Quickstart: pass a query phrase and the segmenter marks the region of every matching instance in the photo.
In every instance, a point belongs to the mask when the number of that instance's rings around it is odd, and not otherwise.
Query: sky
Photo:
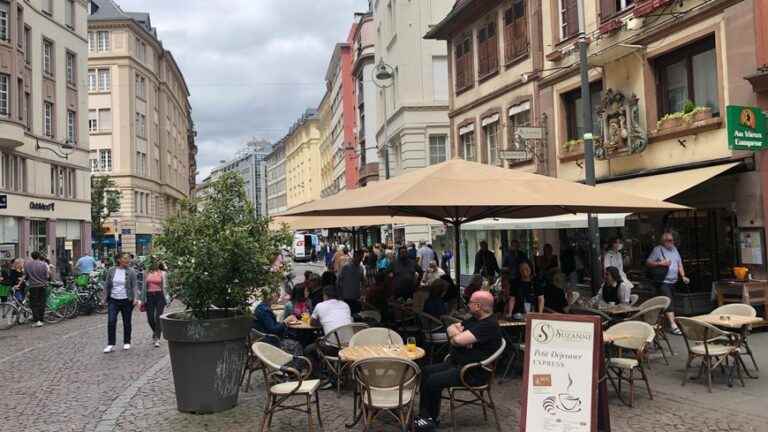
[[[185,76],[191,95],[190,100],[197,131],[199,182],[221,161],[229,159],[252,138],[263,138],[273,142],[284,136],[293,122],[308,108],[317,107],[325,89],[324,77],[335,43],[345,42],[354,19],[354,13],[367,10],[367,0],[229,0],[224,2],[205,0],[116,0],[123,10],[129,12],[149,12],[165,48],[171,51]]]

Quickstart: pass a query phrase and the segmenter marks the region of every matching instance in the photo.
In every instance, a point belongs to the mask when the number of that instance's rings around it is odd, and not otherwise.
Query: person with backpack
[[[686,285],[690,283],[690,279],[686,277],[682,259],[680,254],[675,245],[673,234],[669,232],[665,232],[662,236],[661,240],[661,244],[656,246],[648,257],[646,263],[649,270],[649,277],[654,284],[656,291],[656,295],[660,295],[668,297],[672,303],[673,297],[673,291],[679,280],[682,280]],[[671,302],[669,308],[665,313],[671,328],[671,333],[680,336],[681,332],[675,321],[674,309]]]

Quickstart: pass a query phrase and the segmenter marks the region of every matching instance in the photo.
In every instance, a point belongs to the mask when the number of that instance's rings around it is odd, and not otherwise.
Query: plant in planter
[[[697,106],[690,111],[684,114],[683,119],[688,123],[693,123],[701,121],[712,118],[712,108],[705,106]]]
[[[241,376],[247,354],[246,339],[250,329],[252,319],[247,308],[247,301],[265,287],[277,287],[283,274],[270,271],[271,265],[281,246],[291,241],[288,232],[274,232],[269,230],[269,219],[255,217],[252,205],[247,200],[242,178],[237,173],[226,173],[212,183],[210,194],[201,200],[184,202],[181,211],[166,222],[162,234],[155,240],[160,256],[170,269],[168,281],[171,293],[187,304],[187,310],[162,316],[163,332],[169,344],[178,409],[184,412],[207,413],[218,412],[234,407],[237,403]]]
[[[681,111],[667,114],[657,121],[657,130],[662,130],[674,128],[682,126],[684,121],[683,117],[684,113]]]
[[[563,153],[568,154],[575,153],[579,152],[583,145],[583,140],[579,139],[572,139],[563,143],[562,147]]]

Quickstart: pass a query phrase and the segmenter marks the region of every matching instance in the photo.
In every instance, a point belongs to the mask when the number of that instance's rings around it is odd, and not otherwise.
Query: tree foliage
[[[212,307],[232,309],[244,313],[249,299],[265,287],[276,287],[282,279],[282,273],[271,272],[271,266],[281,247],[290,242],[290,234],[286,231],[270,231],[269,218],[256,218],[252,204],[247,199],[242,176],[229,171],[211,183],[210,194],[198,201],[183,201],[180,212],[166,221],[163,232],[155,241],[156,249],[169,267],[169,283],[171,293],[184,301],[194,318],[206,319]]]
[[[91,222],[97,246],[100,252],[103,248],[102,243],[104,235],[104,224],[114,214],[120,211],[120,202],[121,194],[116,188],[114,180],[107,176],[101,176],[93,175],[91,178]]]

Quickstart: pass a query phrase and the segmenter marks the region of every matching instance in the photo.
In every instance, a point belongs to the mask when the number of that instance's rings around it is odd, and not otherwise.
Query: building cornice
[[[503,96],[507,93],[525,86],[531,86],[531,98],[534,98],[534,92],[533,83],[529,81],[525,83],[522,79],[518,79],[513,82],[506,85],[486,95],[476,99],[469,103],[448,112],[449,118],[454,118],[493,100]]]
[[[58,22],[54,18],[38,9],[29,2],[29,0],[24,0],[24,7],[34,11],[39,15],[50,21],[52,23],[69,33],[81,41],[88,43],[88,39],[79,35],[72,29]],[[87,0],[75,0],[79,3],[85,7],[87,12],[88,3]]]

